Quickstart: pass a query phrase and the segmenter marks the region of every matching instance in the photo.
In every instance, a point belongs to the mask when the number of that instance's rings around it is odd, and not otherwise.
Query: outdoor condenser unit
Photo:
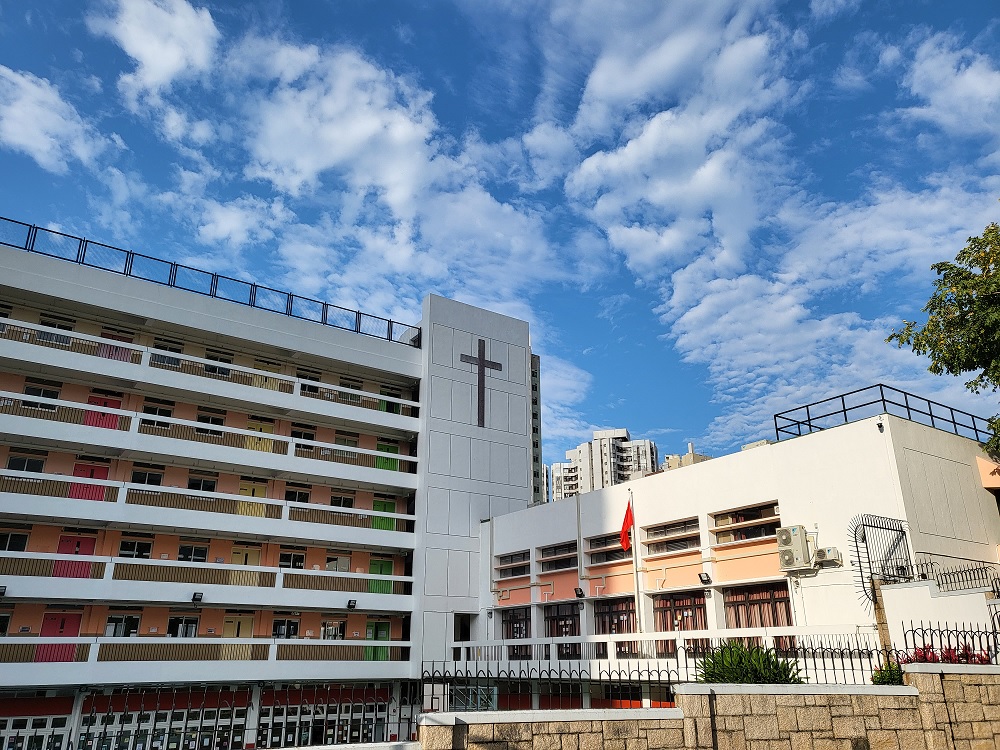
[[[807,534],[804,526],[796,525],[797,526],[782,527],[777,530],[776,535],[779,558],[779,568],[784,571],[811,568],[811,555],[809,554]]]
[[[842,563],[842,553],[835,547],[827,547],[817,549],[813,558],[815,563]]]

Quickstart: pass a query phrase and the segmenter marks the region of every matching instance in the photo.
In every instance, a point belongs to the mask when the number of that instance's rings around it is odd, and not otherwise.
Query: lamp
[[[698,574],[699,581],[704,585],[709,585],[712,583],[712,579],[710,575],[706,572],[702,572]]]
[[[576,587],[574,590],[575,596],[580,599],[584,598],[584,592],[582,588]]]
[[[353,610],[356,608],[357,604],[357,600],[353,599],[349,599],[347,603],[347,607],[349,610]]]
[[[192,603],[201,603],[203,600],[203,592],[194,592],[192,596]]]

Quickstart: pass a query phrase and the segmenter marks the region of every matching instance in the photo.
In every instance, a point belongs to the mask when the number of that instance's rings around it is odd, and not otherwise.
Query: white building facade
[[[532,467],[538,452],[538,358],[532,363],[527,323],[432,295],[425,300],[419,325],[406,325],[5,220],[0,248],[0,431],[0,662],[0,741],[13,748],[98,747],[110,735],[118,748],[243,748],[409,739],[415,730],[414,682],[426,660],[444,658],[447,644],[464,637],[479,606],[480,522],[527,507],[533,498]]]

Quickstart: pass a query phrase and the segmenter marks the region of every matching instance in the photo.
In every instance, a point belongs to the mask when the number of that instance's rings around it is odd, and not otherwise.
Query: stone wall
[[[420,718],[420,738],[423,750],[656,750],[663,747],[697,750],[1000,750],[1000,667],[928,664],[905,666],[907,687],[851,686],[823,686],[677,685],[677,709],[596,710],[430,714]]]

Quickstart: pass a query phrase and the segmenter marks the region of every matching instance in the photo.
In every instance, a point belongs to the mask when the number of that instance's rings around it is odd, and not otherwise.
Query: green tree
[[[930,356],[931,363],[928,369],[935,374],[976,374],[965,386],[972,392],[997,391],[1000,386],[1000,225],[991,222],[980,236],[969,238],[966,246],[956,257],[954,262],[940,262],[930,266],[938,275],[933,294],[923,309],[928,315],[928,321],[922,325],[906,320],[902,329],[891,334],[886,340],[900,346],[909,345],[915,353]],[[993,436],[986,445],[986,451],[993,455],[1000,454],[1000,414],[989,420]]]

